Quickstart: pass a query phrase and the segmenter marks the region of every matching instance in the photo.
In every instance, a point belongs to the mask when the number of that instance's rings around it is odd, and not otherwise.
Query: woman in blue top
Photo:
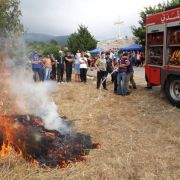
[[[73,60],[74,66],[75,80],[75,82],[80,82],[80,65],[78,55],[76,54]]]

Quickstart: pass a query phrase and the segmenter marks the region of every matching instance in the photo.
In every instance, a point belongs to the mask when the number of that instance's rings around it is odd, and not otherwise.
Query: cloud
[[[122,0],[22,0],[21,3],[22,15],[23,13],[22,21],[25,27],[28,32],[37,32],[58,35],[67,35],[73,33],[77,28],[79,24],[83,24],[89,27],[90,32],[98,39],[107,39],[111,38],[116,37],[118,29],[114,26],[114,22],[118,20],[119,15],[124,22],[121,32],[122,36],[132,36],[130,26],[133,25],[138,25],[139,15],[140,11],[145,7],[150,5],[154,5],[166,0],[153,0],[149,1],[143,0],[135,0],[137,1],[129,0],[124,1]]]

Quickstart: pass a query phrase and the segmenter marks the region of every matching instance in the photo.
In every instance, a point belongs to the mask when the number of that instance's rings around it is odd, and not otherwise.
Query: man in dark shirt
[[[124,53],[124,55],[121,51],[119,52],[118,53],[119,57],[118,64],[118,70],[117,83],[118,85],[117,90],[117,94],[120,95],[125,96],[127,95],[126,84],[127,69],[127,65],[128,67],[130,63],[127,56],[127,53]]]
[[[65,58],[66,70],[66,80],[67,82],[71,82],[72,68],[73,59],[70,51],[67,51]]]
[[[58,74],[58,80],[57,78],[58,83],[64,82],[63,81],[64,67],[64,62],[65,60],[63,51],[59,51],[59,57],[58,55],[57,60]]]
[[[110,53],[108,52],[106,55],[106,59],[107,69],[107,73],[111,74],[111,81],[114,82],[114,72],[112,75],[113,69],[113,61],[110,57]]]

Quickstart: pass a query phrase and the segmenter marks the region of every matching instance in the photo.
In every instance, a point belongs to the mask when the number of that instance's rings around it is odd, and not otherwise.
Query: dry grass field
[[[106,180],[127,180],[138,180],[142,179],[147,180],[175,180],[180,179],[180,109],[171,106],[166,99],[160,99],[158,91],[147,91],[140,85],[130,96],[124,97],[120,97],[113,94],[113,88],[111,84],[108,85],[108,91],[99,91],[95,89],[95,81],[91,80],[87,85],[75,83],[67,83],[59,85],[58,90],[52,97],[58,106],[60,114],[66,116],[69,120],[73,122],[75,130],[91,136],[93,141],[102,144],[100,149],[91,150],[85,162],[73,163],[68,167],[64,169],[42,169],[31,165],[14,153],[6,157],[0,157],[0,179],[5,180],[19,180],[23,179],[34,180],[52,180],[69,179],[73,180],[88,179],[97,180],[101,179]]]

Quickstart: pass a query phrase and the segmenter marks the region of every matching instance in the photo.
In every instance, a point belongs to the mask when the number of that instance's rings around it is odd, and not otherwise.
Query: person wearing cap
[[[119,57],[118,64],[118,70],[117,83],[118,85],[117,90],[117,94],[119,95],[126,96],[127,94],[126,84],[127,68],[130,64],[129,59],[128,61],[127,53],[124,53],[120,51],[118,53]]]
[[[63,81],[64,69],[64,61],[65,63],[64,52],[63,51],[59,51],[59,54],[57,58],[57,62],[58,74],[57,82],[60,83],[64,82]]]
[[[35,82],[43,80],[43,78],[42,67],[40,58],[36,50],[33,55],[31,60],[32,66],[32,70],[34,74],[33,73],[33,78]]]
[[[88,67],[91,67],[91,55],[88,50],[87,52],[86,50],[85,55],[86,59],[87,58],[88,63]]]
[[[103,87],[106,91],[107,90],[106,85],[107,70],[106,72],[107,68],[107,65],[105,57],[105,53],[103,52],[101,52],[101,55],[99,59],[98,58],[95,64],[95,66],[97,70],[97,89],[99,89],[101,84],[102,81]]]
[[[72,71],[72,67],[73,59],[70,51],[67,51],[66,54],[65,58],[66,72],[66,82],[71,82]]]

